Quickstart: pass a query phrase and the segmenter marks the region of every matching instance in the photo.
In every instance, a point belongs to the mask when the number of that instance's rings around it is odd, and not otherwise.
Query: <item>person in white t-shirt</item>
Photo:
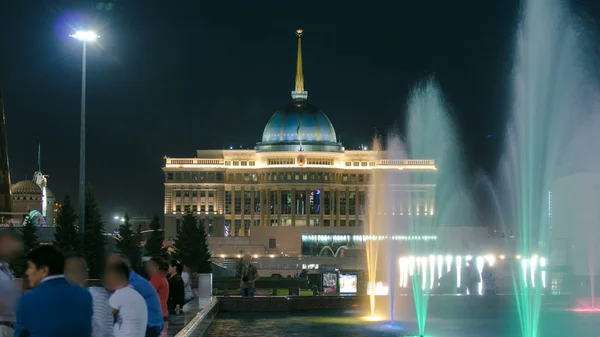
[[[115,318],[115,323],[113,328],[115,337],[145,337],[148,317],[147,307],[144,298],[134,289],[129,284],[129,268],[125,263],[121,262],[108,267],[105,274],[106,285],[115,292],[109,297],[109,303]]]

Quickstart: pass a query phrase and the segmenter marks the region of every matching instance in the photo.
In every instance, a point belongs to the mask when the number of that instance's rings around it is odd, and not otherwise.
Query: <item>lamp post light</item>
[[[94,31],[78,31],[70,36],[81,41],[83,50],[82,55],[82,77],[81,100],[81,110],[80,133],[80,155],[79,190],[79,205],[80,209],[79,214],[79,222],[82,239],[81,247],[85,246],[84,240],[85,226],[85,185],[86,181],[85,174],[85,166],[86,148],[85,144],[86,106],[86,51],[87,43],[95,41],[99,37]]]

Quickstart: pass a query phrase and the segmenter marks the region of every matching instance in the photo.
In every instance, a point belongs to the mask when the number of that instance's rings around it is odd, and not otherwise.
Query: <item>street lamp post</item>
[[[83,50],[82,55],[82,77],[81,100],[81,111],[80,134],[80,156],[79,179],[79,205],[80,209],[79,214],[79,223],[81,235],[81,247],[84,248],[85,232],[85,192],[86,176],[85,178],[86,168],[85,162],[86,154],[86,148],[85,143],[86,139],[85,135],[86,117],[86,52],[87,42],[95,41],[98,37],[94,31],[78,31],[70,36],[76,39],[82,41],[82,46]]]

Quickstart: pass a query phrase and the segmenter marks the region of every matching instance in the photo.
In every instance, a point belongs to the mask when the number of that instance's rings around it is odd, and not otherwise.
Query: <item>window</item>
[[[216,181],[223,181],[223,176],[224,176],[222,172],[217,172],[216,175]]]
[[[181,210],[181,205],[176,205],[175,210],[176,212],[180,212]]]
[[[231,214],[231,206],[232,198],[231,191],[225,191],[225,214]]]
[[[270,191],[269,194],[269,205],[270,213],[271,215],[276,214],[276,204],[277,192],[275,191]]]
[[[340,221],[340,226],[343,227],[347,226],[346,225],[346,220],[340,220],[339,223]]]
[[[346,199],[346,192],[344,191],[340,191],[340,214],[342,215],[346,215],[347,200]]]
[[[331,193],[333,193],[329,191],[325,191],[323,192],[324,198],[323,196],[324,206],[324,215],[330,215],[331,213],[331,201],[332,203],[331,197]]]
[[[249,236],[250,232],[251,220],[244,220],[244,236]]]
[[[309,199],[310,207],[310,214],[320,214],[321,200],[321,190],[314,190],[310,191]]]
[[[249,182],[250,180],[250,174],[246,173],[244,175],[244,180],[245,182]]]
[[[192,211],[195,213],[198,212],[198,207],[195,203],[192,207]]]
[[[349,215],[356,215],[356,192],[352,191],[350,192],[348,192],[348,203]]]
[[[241,224],[241,220],[234,220],[234,235],[236,236],[240,236]]]
[[[244,203],[243,201],[244,207],[244,214],[250,214],[251,200],[251,192],[249,191],[245,191],[244,194]]]
[[[363,182],[364,180],[364,176],[361,174],[358,175],[359,182]]]
[[[304,191],[296,191],[295,210],[295,214],[301,215],[306,214],[306,195]]]
[[[182,175],[181,172],[176,172],[175,175],[175,180],[180,180],[182,179]]]
[[[201,212],[205,212],[206,210],[206,206],[203,202],[200,206],[200,210]]]
[[[359,191],[358,194],[358,201],[359,205],[358,214],[360,215],[364,214],[365,206],[365,191]]]
[[[330,220],[326,220],[328,219],[324,220],[324,225],[325,227],[329,227],[330,225]]]
[[[193,181],[197,181],[198,179],[198,173],[196,172],[192,172],[192,179]]]
[[[253,209],[255,214],[260,214],[260,191],[254,191],[254,202]]]
[[[231,220],[225,220],[224,229],[224,236],[226,237],[230,237],[232,233],[231,232]]]
[[[185,191],[184,193],[184,197],[188,198],[190,195],[189,191]]]
[[[260,221],[259,219],[255,219],[254,222],[254,227],[260,227]]]
[[[276,249],[277,247],[276,243],[276,239],[274,238],[270,238],[269,241],[269,249]]]
[[[242,195],[241,191],[235,191],[234,198],[234,208],[235,214],[241,214],[241,201]]]
[[[191,194],[193,198],[197,198],[198,196],[198,191],[192,191],[192,194]]]
[[[348,180],[348,175],[346,174],[344,174],[342,180],[343,182],[347,182]]]
[[[308,175],[309,174],[305,173],[303,175],[303,180],[308,180]]]
[[[210,212],[214,212],[214,206],[213,204],[209,204],[208,207],[208,211]]]
[[[349,226],[351,227],[355,227],[356,225],[356,221],[354,220],[349,220]]]
[[[175,194],[176,197],[181,197],[181,191],[176,191]]]
[[[268,159],[267,162],[268,165],[291,165],[295,164],[295,158],[271,158],[273,159]]]
[[[213,237],[214,235],[214,224],[211,222],[209,222],[208,225],[208,235],[209,237]]]
[[[291,191],[281,191],[280,200],[281,210],[281,214],[291,214],[292,202],[292,196]]]
[[[171,172],[170,171],[167,175],[167,180],[173,180],[173,173]]]

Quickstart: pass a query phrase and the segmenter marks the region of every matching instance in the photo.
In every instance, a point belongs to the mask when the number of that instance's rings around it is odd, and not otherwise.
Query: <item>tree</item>
[[[139,233],[133,230],[128,213],[126,211],[124,218],[124,220],[118,229],[119,237],[116,243],[116,245],[120,252],[126,256],[129,260],[134,270],[139,270],[141,263],[141,251],[139,245]]]
[[[243,270],[245,266],[245,265],[242,258],[239,258],[236,264],[236,271],[235,269],[236,274],[236,278],[241,279],[242,277]]]
[[[185,214],[182,220],[181,226],[178,231],[176,240],[175,241],[176,255],[179,261],[190,268],[194,272],[202,272],[200,273],[210,272],[210,254],[207,248],[206,235],[202,221],[199,228],[198,222],[196,217],[189,209]]]
[[[54,236],[54,245],[65,254],[72,254],[80,251],[80,242],[81,236],[79,231],[79,227],[77,222],[78,218],[69,195],[66,195],[56,218],[56,226]]]
[[[37,232],[38,225],[36,223],[36,219],[32,215],[28,215],[24,218],[23,225],[20,229],[20,232],[23,245],[23,251],[12,266],[14,273],[16,277],[23,277],[27,268],[27,254],[33,249],[39,245],[38,239]]]
[[[148,255],[153,256],[166,256],[167,253],[165,248],[163,247],[164,237],[164,232],[161,228],[161,225],[159,221],[159,217],[155,215],[149,225],[149,227],[152,231],[151,235],[147,241],[145,247]]]
[[[88,265],[90,278],[99,278],[102,273],[104,265],[106,239],[104,229],[104,223],[97,202],[90,186],[88,185],[86,189],[85,210],[85,227],[84,240],[83,255],[86,260]]]
[[[200,255],[198,269],[199,273],[211,273],[211,254],[208,245],[208,240],[203,219],[199,222],[198,231],[198,237],[200,249]]]

